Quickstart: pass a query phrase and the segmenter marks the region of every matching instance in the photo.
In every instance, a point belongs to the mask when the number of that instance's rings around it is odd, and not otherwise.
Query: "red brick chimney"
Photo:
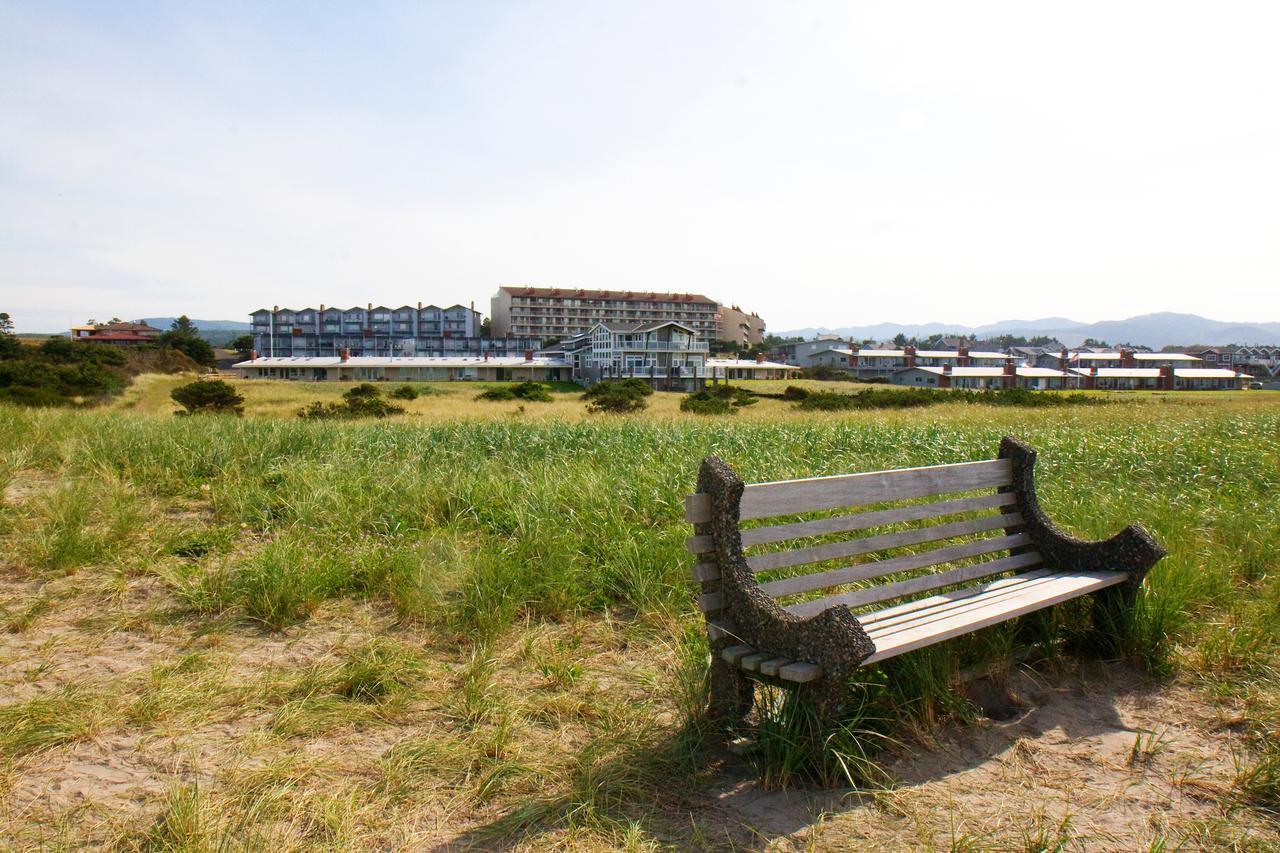
[[[906,366],[911,367],[916,366],[916,350],[914,346],[908,345],[903,350],[906,360]]]
[[[962,344],[958,346],[957,353],[958,353],[957,366],[969,366],[970,361],[969,356],[969,349],[967,344]]]
[[[1005,359],[1002,375],[1002,388],[1009,389],[1016,387],[1016,367],[1013,359],[1010,357]]]
[[[1170,391],[1175,390],[1175,378],[1173,366],[1166,365],[1160,367],[1159,372],[1158,387],[1162,390]]]
[[[258,357],[258,354],[256,350],[252,350],[251,352],[251,356],[250,361],[256,361]]]
[[[1096,389],[1097,369],[1095,366],[1090,366],[1084,377],[1084,385],[1087,390],[1092,390]]]
[[[340,351],[340,361],[346,363],[350,358],[350,351],[348,347],[343,347]]]
[[[756,355],[755,360],[757,364],[763,364],[765,361],[765,354],[761,353]]]
[[[952,367],[948,364],[944,364],[942,368],[942,373],[939,379],[939,387],[944,389],[952,387]]]
[[[1069,361],[1069,353],[1068,349],[1064,347],[1060,351],[1059,355],[1062,369],[1066,371]]]
[[[1127,349],[1120,349],[1120,366],[1123,368],[1136,368],[1136,360],[1132,351]]]
[[[534,352],[533,350],[526,350],[524,354],[525,360],[526,362],[530,362],[533,360]]]

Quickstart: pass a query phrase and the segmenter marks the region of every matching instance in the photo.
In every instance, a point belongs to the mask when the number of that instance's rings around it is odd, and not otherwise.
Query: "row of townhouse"
[[[256,353],[265,357],[298,358],[336,358],[344,349],[357,357],[436,357],[492,354],[508,355],[540,347],[539,338],[481,338],[481,315],[471,307],[456,304],[446,308],[419,303],[416,307],[408,305],[392,308],[368,304],[364,307],[341,308],[331,307],[293,309],[277,307],[251,312],[251,328]]]
[[[1231,346],[1219,347],[1188,347],[1188,352],[1199,357],[1206,365],[1230,366],[1235,369],[1250,373],[1258,378],[1275,379],[1280,378],[1280,346]]]
[[[791,350],[803,357],[802,367],[824,366],[844,371],[857,379],[886,381],[904,385],[966,388],[1015,387],[1046,389],[1071,387],[1107,389],[1194,389],[1237,388],[1252,379],[1251,375],[1217,364],[1206,366],[1198,356],[1189,353],[1079,350],[1042,351],[1021,356],[993,350],[971,350],[962,345],[953,350],[918,350],[911,345],[899,349],[857,348],[827,339],[810,348]]]
[[[964,389],[1091,390],[1238,390],[1253,377],[1230,369],[1163,366],[1130,368],[1110,367],[1073,367],[1066,370],[1019,364],[1010,358],[1001,366],[921,366],[900,368],[890,376],[892,384],[915,387],[960,388]]]

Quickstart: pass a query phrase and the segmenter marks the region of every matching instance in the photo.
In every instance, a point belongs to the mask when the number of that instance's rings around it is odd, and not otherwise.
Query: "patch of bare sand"
[[[723,788],[702,821],[710,831],[722,830],[751,846],[817,849],[950,849],[968,844],[1021,845],[1046,837],[1065,841],[1068,848],[1117,850],[1148,849],[1157,839],[1182,840],[1196,822],[1213,821],[1229,814],[1225,802],[1234,772],[1232,753],[1244,745],[1226,724],[1223,712],[1186,687],[1150,685],[1126,667],[1080,676],[1038,678],[1021,672],[1010,690],[1019,711],[1004,721],[987,718],[942,732],[935,748],[906,750],[886,768],[898,784],[893,789],[873,795],[847,795],[813,791],[765,791],[755,782],[741,781]],[[1230,818],[1237,830],[1280,842],[1280,828],[1238,810]],[[736,825],[749,831],[746,838],[733,830]]]
[[[58,478],[46,472],[35,470],[21,470],[15,472],[10,482],[0,493],[0,503],[15,506],[19,505],[34,497],[40,496],[53,490],[58,482]]]

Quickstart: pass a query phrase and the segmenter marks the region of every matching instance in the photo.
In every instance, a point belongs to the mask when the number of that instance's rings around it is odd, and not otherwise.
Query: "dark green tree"
[[[199,330],[185,314],[174,320],[169,330],[157,337],[157,344],[163,347],[169,347],[180,351],[202,366],[213,366],[215,362],[215,354],[212,346],[199,336]]]
[[[238,357],[242,360],[247,360],[251,358],[254,345],[254,340],[252,335],[242,335],[232,340],[229,345],[230,348],[236,351]]]

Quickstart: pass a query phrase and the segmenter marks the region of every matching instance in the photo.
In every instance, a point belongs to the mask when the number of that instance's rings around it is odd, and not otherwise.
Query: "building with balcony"
[[[547,340],[562,340],[586,333],[601,323],[619,327],[675,321],[692,330],[698,340],[707,342],[715,340],[758,342],[764,337],[764,322],[756,315],[749,315],[731,306],[727,322],[720,303],[703,295],[649,292],[502,286],[491,301],[492,334],[496,337],[538,337]]]
[[[572,379],[587,385],[609,379],[642,378],[659,390],[698,390],[709,380],[756,378],[782,378],[800,368],[765,361],[762,357],[756,360],[714,359],[709,357],[709,343],[698,339],[695,329],[677,321],[660,321],[656,323],[622,326],[599,323],[587,332],[562,342],[556,350],[545,355],[561,354],[572,366]]]
[[[344,351],[333,357],[257,357],[233,365],[242,378],[302,381],[389,381],[402,382],[425,381],[565,381],[570,380],[571,366],[562,358],[540,356],[530,352],[522,356],[489,356],[410,357],[352,356]]]
[[[355,357],[413,357],[480,356],[486,353],[510,355],[541,347],[540,338],[484,339],[480,337],[480,314],[471,307],[456,304],[446,308],[419,303],[392,308],[370,304],[364,307],[340,308],[335,307],[259,309],[251,314],[254,349],[260,357],[335,358],[345,349]]]

